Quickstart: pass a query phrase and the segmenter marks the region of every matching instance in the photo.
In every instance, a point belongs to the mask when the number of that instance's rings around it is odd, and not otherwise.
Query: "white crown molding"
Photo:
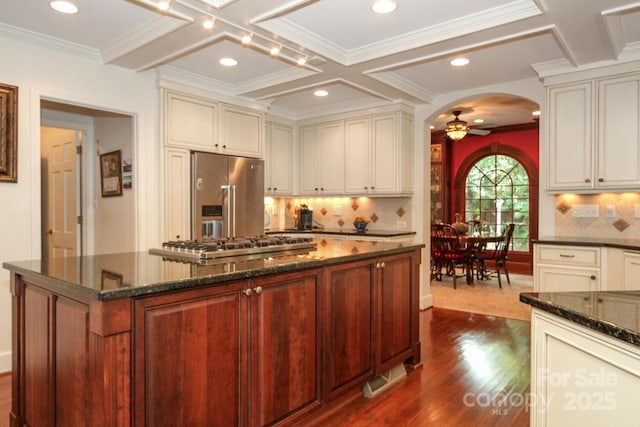
[[[257,26],[300,44],[317,53],[333,60],[343,65],[352,65],[457,37],[480,31],[539,15],[543,13],[532,0],[517,0],[506,5],[458,18],[427,28],[394,37],[382,42],[374,43],[352,50],[343,49],[332,42],[302,28],[287,19],[281,18],[265,22],[256,23]]]
[[[160,80],[166,80],[178,83],[208,91],[212,91],[218,93],[228,96],[236,96],[234,86],[221,81],[205,77],[201,75],[193,73],[170,66],[161,66],[156,68],[156,77]]]
[[[158,57],[152,61],[136,68],[136,72],[145,71],[169,63],[193,51],[196,51],[216,42],[227,37],[227,33],[219,33],[205,38],[195,43],[190,44],[182,49],[178,50],[174,50],[168,55],[162,57]]]
[[[290,68],[262,76],[245,82],[236,86],[236,93],[241,95],[259,91],[271,87],[308,77],[318,74],[318,72],[305,68],[295,67]]]
[[[629,62],[636,61],[640,60],[640,40],[639,42],[635,42],[627,44],[618,58],[620,62]]]
[[[217,9],[220,9],[236,1],[237,0],[198,0],[199,2],[207,4]],[[177,1],[180,2],[180,0]]]
[[[640,67],[640,44],[632,51],[634,55],[633,59],[626,61],[607,60],[589,64],[578,67],[574,67],[565,60],[551,61],[532,65],[545,85],[569,83],[581,80],[594,79],[620,74],[632,72],[637,72]]]
[[[347,113],[355,111],[386,106],[392,104],[392,102],[379,99],[377,100],[368,97],[364,97],[329,105],[324,105],[320,107],[316,107],[294,110],[287,109],[276,105],[271,105],[269,112],[275,115],[285,115],[287,119],[299,121],[300,120],[313,119],[324,116]]]
[[[191,23],[179,20],[168,21],[162,17],[158,17],[149,23],[141,26],[117,40],[108,47],[101,51],[103,60],[106,64],[114,62],[119,58],[123,57],[135,50],[144,46],[170,33],[190,24]]]
[[[5,24],[0,23],[0,36],[4,36],[8,38],[25,41],[59,51],[65,51],[69,53],[97,60],[103,62],[100,53],[97,49],[90,48],[79,44],[66,41],[57,38],[51,37]]]
[[[298,9],[307,3],[317,1],[315,0],[294,0],[290,2],[282,5],[263,14],[253,18],[249,21],[251,25],[256,25],[262,22],[280,17],[285,15]]]
[[[408,94],[428,104],[432,103],[434,99],[433,94],[423,87],[412,82],[400,76],[393,72],[383,72],[367,73],[365,72],[366,75],[385,84]]]

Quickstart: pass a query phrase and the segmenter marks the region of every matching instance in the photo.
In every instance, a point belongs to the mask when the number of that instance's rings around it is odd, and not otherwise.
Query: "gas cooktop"
[[[162,248],[148,250],[152,254],[161,255],[172,258],[205,259],[220,258],[276,252],[281,252],[306,250],[310,251],[316,249],[316,245],[310,237],[272,236],[262,236],[221,239],[185,240],[171,241],[163,243]]]

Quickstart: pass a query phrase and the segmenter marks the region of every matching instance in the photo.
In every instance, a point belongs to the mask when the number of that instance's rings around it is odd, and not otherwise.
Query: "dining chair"
[[[483,236],[488,233],[488,223],[484,221],[480,220],[470,220],[465,223],[468,225],[468,235],[473,236]]]
[[[449,225],[445,224],[433,224],[431,228],[431,236],[432,276],[437,280],[442,280],[442,269],[445,268],[445,274],[452,276],[454,289],[456,289],[457,281],[456,267],[461,267],[468,277],[470,271],[468,251],[462,246],[457,231]]]
[[[507,267],[508,254],[515,226],[513,223],[509,223],[504,227],[502,234],[502,238],[496,245],[494,249],[477,251],[474,255],[474,263],[478,265],[477,272],[478,279],[491,277],[487,270],[486,261],[493,261],[495,265],[495,273],[497,276],[499,287],[502,288],[500,269],[503,270],[509,284],[510,284],[510,280]]]

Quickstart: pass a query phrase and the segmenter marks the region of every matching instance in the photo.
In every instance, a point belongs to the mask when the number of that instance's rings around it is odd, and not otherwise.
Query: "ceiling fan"
[[[462,139],[468,134],[473,135],[485,136],[491,133],[490,129],[496,127],[497,125],[489,123],[478,126],[472,127],[467,126],[467,122],[460,119],[459,116],[462,112],[461,110],[452,111],[454,116],[454,120],[447,122],[446,133],[449,138],[455,141]]]

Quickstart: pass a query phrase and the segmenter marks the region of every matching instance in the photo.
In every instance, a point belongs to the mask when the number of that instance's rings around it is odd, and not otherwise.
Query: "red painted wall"
[[[453,181],[457,174],[459,168],[466,157],[475,151],[486,147],[496,143],[517,148],[529,156],[534,164],[539,169],[539,129],[533,129],[509,132],[503,132],[482,136],[470,135],[457,142],[451,142],[450,148],[451,164],[450,174],[447,181],[450,183],[449,192],[450,195],[449,200],[450,203],[449,210],[452,222],[454,215],[454,196]]]

